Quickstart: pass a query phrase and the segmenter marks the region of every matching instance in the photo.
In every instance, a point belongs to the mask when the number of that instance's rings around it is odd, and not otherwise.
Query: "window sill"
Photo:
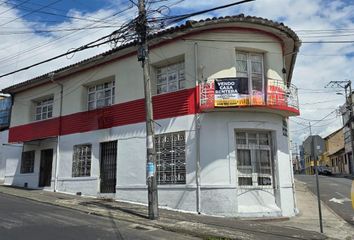
[[[271,189],[275,189],[274,188],[271,184],[270,186],[238,186],[235,188],[242,190],[263,190],[267,189],[267,190]]]
[[[18,173],[21,175],[27,175],[25,176],[33,175],[37,175],[37,174],[33,172],[28,172],[30,173]]]
[[[160,93],[157,94],[157,93],[152,96],[160,96],[165,94],[169,94],[181,91],[188,89],[189,88],[183,88],[181,89],[180,89],[173,91],[166,92]]]
[[[68,177],[58,178],[58,181],[91,181],[98,180],[98,177],[90,177],[84,176],[86,177]]]
[[[56,117],[52,116],[53,117],[39,120],[32,120],[33,123],[41,122],[53,119],[54,118]]]

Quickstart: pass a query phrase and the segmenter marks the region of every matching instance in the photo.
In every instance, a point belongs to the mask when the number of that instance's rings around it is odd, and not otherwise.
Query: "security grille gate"
[[[117,141],[112,141],[110,142],[106,142],[100,143],[101,154],[100,173],[101,180],[100,189],[101,193],[115,193],[116,191],[116,173],[117,151]]]

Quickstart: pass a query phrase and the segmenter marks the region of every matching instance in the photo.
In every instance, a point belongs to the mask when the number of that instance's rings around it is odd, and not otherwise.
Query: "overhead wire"
[[[46,15],[50,15],[59,17],[64,18],[80,20],[92,22],[99,22],[110,23],[99,19],[91,18],[86,18],[74,16],[67,15],[67,14],[65,15],[53,12],[45,11],[41,9],[42,10],[37,10],[34,12]],[[26,11],[33,11],[36,10],[27,6],[23,6],[23,4],[20,5],[16,8]],[[65,10],[55,8],[48,6],[47,9],[51,9],[67,13],[67,11]],[[31,4],[44,7],[45,5],[37,3],[31,3]],[[11,5],[13,4],[9,2],[10,6]],[[26,0],[25,2],[27,2]]]
[[[14,20],[21,19],[32,14],[48,7],[49,6],[51,6],[63,0],[57,0],[55,1],[50,3],[46,5],[43,5],[41,8],[35,9],[27,13],[13,19],[4,23],[0,24],[0,27],[8,24],[13,22]]]
[[[5,74],[0,75],[0,78],[11,75],[15,73],[23,71],[42,64],[45,63],[49,62],[67,55],[82,51],[83,50],[93,48],[107,43],[113,41],[110,39],[106,40],[102,42],[99,41],[101,41],[108,38],[114,34],[121,32],[125,33],[133,21],[131,21],[123,27],[121,29],[117,30],[110,34],[88,43],[84,45],[69,51],[65,53],[61,54],[55,56],[39,62],[33,64],[10,72]]]
[[[84,49],[92,48],[92,46],[88,47],[90,46],[85,45],[84,47],[80,47],[67,52],[68,53],[61,54],[43,61],[33,64],[29,66],[24,67],[20,69],[1,75],[0,77],[8,76],[21,71],[26,70],[35,66],[48,62],[66,55],[80,51],[82,51]],[[172,21],[176,21],[177,19],[181,20],[189,17],[216,10],[240,4],[243,3],[254,1],[255,0],[245,0],[237,2],[234,3],[221,6],[209,9],[203,10],[204,11],[195,12],[190,14],[186,14],[172,17],[174,20]],[[106,41],[106,42],[100,44],[103,44],[108,42],[110,41]],[[61,0],[56,0],[59,1]]]
[[[26,58],[23,58],[24,53],[30,53],[35,50],[42,49],[53,44],[55,42],[66,39],[75,35],[82,30],[76,30],[78,31],[71,32],[68,34],[60,36],[53,40],[50,40],[44,43],[42,42],[34,46],[21,51],[14,55],[1,58],[0,59],[0,63],[5,62],[9,65],[11,65],[11,64],[10,60],[15,59],[20,56],[21,56],[23,61],[24,60],[29,58],[29,57],[33,57],[33,55]],[[104,20],[108,19],[112,17],[115,17],[133,8],[132,4],[131,6],[128,7],[104,18],[103,17]],[[92,24],[85,25],[85,27],[90,27],[100,23],[90,23]]]

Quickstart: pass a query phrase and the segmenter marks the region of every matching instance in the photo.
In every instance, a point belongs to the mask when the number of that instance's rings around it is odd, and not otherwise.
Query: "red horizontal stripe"
[[[61,130],[59,133],[59,128],[60,118],[56,118],[9,128],[9,142],[21,142],[58,136],[63,135],[86,132],[90,131],[143,122],[145,121],[145,103],[144,98],[132,101],[114,105],[109,107],[67,115],[61,117]],[[197,97],[198,92],[198,88],[193,88],[164,94],[153,97],[154,119],[159,119],[170,118],[198,113],[200,110],[196,101],[199,101]],[[298,116],[299,110],[283,105],[278,106],[258,106],[264,108],[268,108],[295,113]]]
[[[90,131],[143,122],[145,121],[145,102],[143,98],[136,100],[90,111],[81,112],[68,115],[61,117],[61,128],[60,135],[64,135],[76,133],[86,132]],[[193,88],[164,94],[153,97],[154,119],[159,119],[176,117],[196,113],[195,95],[197,91]],[[49,137],[54,137],[59,135],[59,127],[60,117],[47,120],[14,127],[11,127],[9,131],[9,142],[20,142],[46,138]]]

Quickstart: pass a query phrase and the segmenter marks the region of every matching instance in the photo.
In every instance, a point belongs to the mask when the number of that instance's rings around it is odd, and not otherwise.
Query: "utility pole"
[[[153,111],[151,89],[151,84],[149,70],[150,72],[149,63],[149,57],[147,39],[147,19],[145,5],[145,0],[139,0],[138,5],[139,11],[139,15],[137,19],[136,27],[136,31],[139,38],[138,59],[142,64],[144,79],[145,104],[146,116],[146,137],[147,159],[146,169],[147,169],[148,200],[148,213],[149,219],[154,220],[159,218],[157,184],[156,161],[155,137],[154,130]]]
[[[319,179],[318,174],[318,162],[317,150],[315,147],[315,139],[312,135],[311,123],[309,121],[309,125],[311,140],[311,157],[314,161],[314,165],[316,181],[317,198],[318,204],[319,218],[320,228],[320,232],[323,233],[323,232],[322,213],[320,197]]]
[[[349,111],[349,118],[347,122],[344,122],[344,126],[348,126],[350,132],[351,142],[351,167],[350,172],[351,170],[351,175],[354,176],[354,143],[353,122],[353,104],[352,93],[351,80],[346,80],[344,81],[330,81],[325,87],[325,88],[329,86],[332,87],[337,87],[344,88],[345,92],[345,99],[346,111]],[[349,91],[349,97],[348,94],[348,89]]]

